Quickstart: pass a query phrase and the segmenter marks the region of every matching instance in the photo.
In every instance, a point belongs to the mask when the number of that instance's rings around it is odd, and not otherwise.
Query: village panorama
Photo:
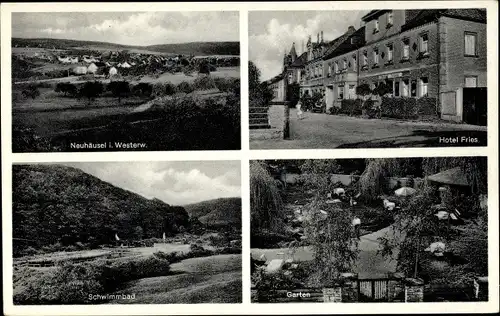
[[[120,304],[183,304],[206,303],[242,303],[240,166],[237,161],[144,162],[115,162],[23,164],[13,164],[13,202],[12,206],[13,232],[13,305]]]
[[[238,22],[238,12],[213,12],[186,14],[182,12],[108,13],[51,13],[50,19],[43,13],[13,13],[12,58],[12,152],[155,150],[235,150],[240,148],[240,70]],[[131,28],[130,23],[141,17],[151,24],[159,23],[154,34]],[[193,31],[191,24],[201,19],[211,25],[204,25],[211,33]],[[173,20],[179,22],[174,33],[170,28]]]
[[[282,160],[250,161],[251,245],[251,302],[261,303],[374,302],[449,302],[488,301],[488,256],[487,157],[426,157],[422,158],[405,158]]]

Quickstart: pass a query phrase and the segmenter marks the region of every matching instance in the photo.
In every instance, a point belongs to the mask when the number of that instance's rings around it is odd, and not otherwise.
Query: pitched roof
[[[465,174],[459,166],[454,168],[445,170],[430,176],[428,176],[428,180],[444,184],[455,185],[465,186],[469,186],[469,183]]]
[[[348,31],[342,35],[332,41],[328,44],[328,48],[325,53],[324,56],[330,55],[331,54],[345,41],[353,34],[357,31],[352,27],[349,27]]]
[[[292,64],[287,67],[289,68],[302,68],[307,60],[307,52],[305,52],[298,56]]]
[[[486,23],[486,9],[432,9],[430,10],[422,10],[417,14],[414,15],[413,18],[406,22],[401,28],[402,31],[410,29],[432,21],[442,16],[450,17],[460,19],[478,22],[482,23]]]
[[[360,47],[365,45],[365,27],[362,27],[353,33],[337,46],[328,50],[322,59],[329,59],[334,57],[339,56],[354,50],[358,49]]]

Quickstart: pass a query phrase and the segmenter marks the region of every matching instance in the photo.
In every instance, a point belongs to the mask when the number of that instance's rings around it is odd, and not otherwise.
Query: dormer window
[[[339,66],[338,61],[335,61],[334,65],[334,69],[335,73],[338,73],[339,71]]]
[[[331,76],[332,68],[331,64],[328,64],[328,72],[327,76],[330,77]]]
[[[343,62],[343,69],[344,71],[347,70],[347,59],[344,59]]]
[[[387,15],[387,23],[386,27],[387,29],[391,27],[393,24],[393,13],[391,10]]]
[[[379,23],[378,18],[376,21],[375,19],[374,29],[373,33],[378,33],[379,31]]]
[[[352,58],[353,63],[352,61],[352,67],[355,72],[357,65],[357,59],[356,55],[353,55]]]

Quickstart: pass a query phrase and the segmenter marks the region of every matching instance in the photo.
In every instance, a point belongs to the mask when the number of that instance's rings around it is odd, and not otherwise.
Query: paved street
[[[480,126],[439,122],[427,122],[407,121],[392,119],[367,119],[354,117],[313,113],[306,112],[302,120],[297,120],[296,109],[291,109],[290,114],[290,140],[251,140],[250,149],[312,149],[390,147],[441,147],[451,145],[438,142],[440,137],[450,137],[461,136],[478,138],[481,146],[486,145],[486,126]],[[478,143],[470,143],[461,141],[450,146],[478,146]]]

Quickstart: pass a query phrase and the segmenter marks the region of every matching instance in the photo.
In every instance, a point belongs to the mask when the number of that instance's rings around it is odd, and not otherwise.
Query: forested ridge
[[[122,239],[162,238],[163,232],[170,236],[189,227],[189,215],[183,207],[169,205],[157,199],[148,199],[132,192],[114,186],[76,168],[58,165],[13,165],[13,225],[14,251],[28,247],[38,248],[55,244],[70,245],[81,243],[93,246],[115,242],[115,233]]]
[[[238,228],[241,227],[241,198],[220,198],[187,205],[184,206],[186,210],[191,217],[197,217],[200,221],[202,223],[208,226],[217,226],[232,225]]]

